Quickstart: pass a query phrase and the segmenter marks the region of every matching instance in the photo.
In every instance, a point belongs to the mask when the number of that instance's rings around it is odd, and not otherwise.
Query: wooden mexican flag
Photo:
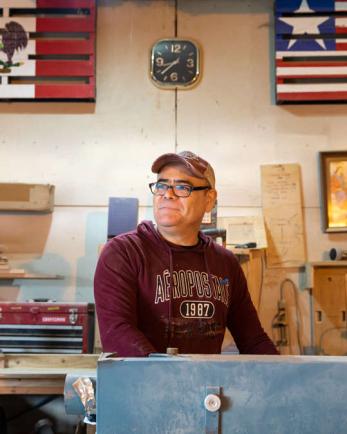
[[[48,100],[95,101],[95,40],[96,18],[96,0],[0,0],[0,100]]]

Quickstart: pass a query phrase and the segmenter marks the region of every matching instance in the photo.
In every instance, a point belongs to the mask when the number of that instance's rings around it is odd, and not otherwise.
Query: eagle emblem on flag
[[[7,60],[3,61],[0,57],[0,71],[3,73],[11,73],[11,67],[21,66],[22,62],[13,63],[13,56],[16,50],[22,50],[26,48],[28,44],[28,37],[26,32],[22,25],[15,21],[11,21],[5,25],[5,28],[0,28],[0,52],[2,52],[7,56]]]

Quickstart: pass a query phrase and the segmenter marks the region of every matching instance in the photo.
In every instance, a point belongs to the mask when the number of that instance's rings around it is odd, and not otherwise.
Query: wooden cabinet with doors
[[[310,268],[312,285],[311,290],[311,310],[312,342],[316,354],[327,355],[347,355],[347,319],[346,315],[347,305],[347,261],[328,261],[322,262],[311,263]]]

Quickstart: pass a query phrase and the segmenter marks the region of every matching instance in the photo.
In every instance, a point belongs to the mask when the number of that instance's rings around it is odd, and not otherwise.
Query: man
[[[204,214],[213,208],[216,198],[214,171],[208,162],[191,152],[182,152],[178,154],[164,154],[154,161],[151,172],[158,174],[157,181],[149,185],[153,195],[154,214],[156,225],[151,222],[142,222],[135,231],[120,235],[109,241],[102,251],[95,274],[95,301],[103,350],[107,352],[117,352],[119,356],[146,356],[151,353],[166,352],[167,347],[177,347],[180,353],[220,353],[225,330],[228,327],[240,352],[244,354],[277,354],[276,348],[262,328],[248,291],[244,275],[234,255],[198,230]]]

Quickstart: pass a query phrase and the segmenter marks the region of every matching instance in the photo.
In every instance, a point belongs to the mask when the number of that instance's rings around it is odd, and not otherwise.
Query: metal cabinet
[[[347,398],[347,359],[342,357],[290,356],[248,356],[194,355],[164,356],[157,355],[147,358],[103,358],[97,363],[97,434],[233,434],[309,434],[346,433],[347,415],[345,405]]]

